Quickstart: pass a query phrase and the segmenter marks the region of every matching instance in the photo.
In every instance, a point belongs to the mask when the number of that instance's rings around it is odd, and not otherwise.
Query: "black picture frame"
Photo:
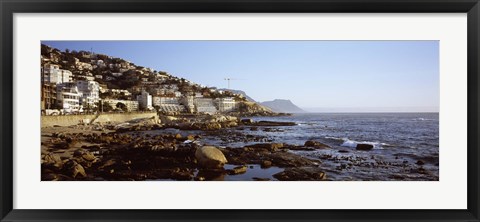
[[[1,36],[0,47],[2,51],[0,63],[1,71],[0,128],[0,163],[0,221],[167,221],[329,221],[472,221],[479,221],[479,149],[479,88],[479,45],[480,5],[478,0],[338,0],[250,0],[246,1],[234,0],[88,0],[81,1],[52,0],[0,0],[1,18]],[[340,13],[468,13],[468,171],[468,209],[464,210],[212,210],[29,210],[13,209],[13,127],[13,104],[13,13],[83,13],[81,12],[96,13],[154,13],[159,12],[202,13],[206,12],[213,13],[278,13],[282,12]]]

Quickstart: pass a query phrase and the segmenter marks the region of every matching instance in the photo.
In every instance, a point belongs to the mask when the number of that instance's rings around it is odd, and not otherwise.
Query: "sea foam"
[[[376,149],[383,149],[384,146],[390,146],[389,144],[385,143],[378,142],[364,141],[359,141],[351,140],[347,138],[326,137],[325,137],[327,139],[337,140],[343,142],[339,145],[345,147],[347,147],[356,148],[358,144],[368,144],[373,146],[375,150]]]

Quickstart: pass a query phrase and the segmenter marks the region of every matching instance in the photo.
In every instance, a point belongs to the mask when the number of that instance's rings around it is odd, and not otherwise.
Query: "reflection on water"
[[[283,169],[278,167],[262,168],[258,165],[247,165],[248,167],[246,173],[237,175],[227,175],[225,176],[225,180],[230,181],[249,181],[256,180],[252,178],[265,179],[276,180],[272,175],[283,171]],[[225,169],[232,169],[236,166],[234,165],[227,165],[229,164],[225,165]]]

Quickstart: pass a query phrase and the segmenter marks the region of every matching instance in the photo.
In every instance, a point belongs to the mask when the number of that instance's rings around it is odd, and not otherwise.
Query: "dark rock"
[[[298,125],[294,122],[283,122],[267,121],[261,121],[253,123],[253,125],[258,126],[293,126]]]
[[[77,178],[77,177],[81,178],[85,178],[87,175],[83,166],[78,163],[77,162],[73,160],[70,160],[65,163],[66,170],[71,174],[73,178]]]
[[[71,146],[70,145],[68,142],[64,141],[56,141],[52,143],[53,148],[62,149],[67,149]]]
[[[268,168],[272,166],[272,162],[268,160],[264,160],[263,162],[262,160],[261,167],[264,168]]]
[[[271,152],[273,152],[278,151],[278,150],[283,148],[284,146],[284,144],[282,143],[261,143],[257,144],[249,145],[246,147],[255,148],[260,148],[265,149]]]
[[[51,173],[42,173],[42,175],[41,180],[44,181],[55,181],[59,180],[59,176],[57,174]]]
[[[424,161],[420,160],[419,160],[415,163],[418,165],[424,165],[425,164]]]
[[[239,166],[232,168],[234,169],[228,170],[228,172],[230,175],[234,175],[246,173],[247,169],[247,166],[243,165],[245,166]]]
[[[269,181],[272,179],[266,178],[253,177],[252,179],[256,181]]]
[[[368,150],[372,150],[374,146],[370,144],[357,144],[356,149],[359,150],[366,150],[364,151]]]
[[[282,172],[273,175],[273,177],[279,180],[284,181],[312,181],[325,180],[326,178],[326,173],[317,168],[308,167],[306,168],[290,168],[286,169]]]
[[[55,168],[60,169],[63,167],[63,162],[58,154],[51,153],[47,153],[43,158],[43,164],[45,164],[47,166],[51,166]]]
[[[96,160],[96,157],[90,152],[86,151],[82,154],[82,158],[87,161],[92,161]]]
[[[308,140],[310,141],[306,141],[304,145],[304,146],[308,147],[323,148],[327,148],[331,147],[327,145],[319,142],[318,141]]]
[[[254,122],[252,119],[241,119],[241,121],[239,122],[246,124],[250,124]]]
[[[194,175],[190,172],[186,171],[175,171],[173,172],[172,173],[170,177],[173,178],[171,179],[186,181],[192,180],[193,176]]]
[[[272,153],[266,157],[273,163],[271,164],[277,166],[282,167],[296,167],[311,166],[315,166],[319,165],[319,161],[306,158],[292,153],[286,152],[275,152],[277,153]]]

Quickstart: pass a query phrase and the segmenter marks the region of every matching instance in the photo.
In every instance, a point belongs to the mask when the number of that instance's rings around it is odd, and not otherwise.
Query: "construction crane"
[[[230,81],[233,80],[238,80],[240,79],[230,78],[228,77],[223,79],[227,81],[228,89],[230,89]]]

